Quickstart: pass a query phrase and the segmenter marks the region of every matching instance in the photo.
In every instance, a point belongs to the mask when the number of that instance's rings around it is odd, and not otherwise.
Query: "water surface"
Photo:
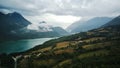
[[[23,40],[11,41],[0,43],[0,53],[8,53],[21,52],[27,50],[36,46],[37,45],[44,43],[44,42],[49,40],[54,38],[39,38],[37,39],[27,39]]]

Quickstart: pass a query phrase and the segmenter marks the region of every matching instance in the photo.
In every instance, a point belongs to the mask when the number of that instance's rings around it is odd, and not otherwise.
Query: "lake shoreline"
[[[0,43],[1,47],[0,45],[0,54],[4,53],[9,54],[13,53],[24,52],[35,47],[40,45],[49,40],[54,39],[55,38],[37,38],[35,39],[25,39],[21,40],[11,41]],[[17,47],[16,48],[16,46],[17,46]]]

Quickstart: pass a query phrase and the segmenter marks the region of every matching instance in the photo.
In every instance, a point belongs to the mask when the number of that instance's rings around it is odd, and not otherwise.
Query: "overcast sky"
[[[23,16],[33,23],[37,23],[43,20],[55,26],[60,26],[64,28],[65,28],[72,23],[76,21],[80,20],[84,18],[88,18],[95,17],[100,16],[98,17],[105,16],[118,16],[120,13],[120,0],[0,0],[0,11],[7,13],[16,11],[17,12],[21,13]]]

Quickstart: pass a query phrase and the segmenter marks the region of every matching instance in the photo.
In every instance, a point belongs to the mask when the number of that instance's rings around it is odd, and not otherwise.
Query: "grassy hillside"
[[[79,33],[74,35],[63,37],[56,39],[51,40],[46,42],[40,46],[38,46],[22,54],[22,56],[20,60],[19,61],[18,68],[67,68],[65,67],[70,68],[120,68],[120,33],[120,29],[117,27],[109,27],[105,28],[102,28],[96,29],[86,32]]]

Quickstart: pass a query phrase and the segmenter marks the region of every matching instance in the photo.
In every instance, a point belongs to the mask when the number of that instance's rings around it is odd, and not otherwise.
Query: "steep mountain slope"
[[[71,25],[66,28],[67,31],[72,33],[72,30],[76,28],[77,27],[79,27],[77,26],[84,22],[86,21],[84,21],[80,20],[82,21],[78,21],[76,22],[71,24]]]
[[[97,28],[106,23],[110,21],[111,19],[112,21],[112,18],[104,17],[97,17],[93,18],[87,21],[82,21],[84,22],[80,21],[79,21],[74,24],[73,24],[66,29],[72,33],[76,33],[86,31]]]
[[[26,27],[30,24],[32,24],[27,20],[20,14],[16,12],[5,14],[1,12],[0,13],[0,42],[2,39],[2,41],[10,39],[17,38],[16,36],[10,34],[12,31],[20,29]]]
[[[120,26],[120,14],[119,16],[115,18],[109,22],[102,26],[103,27],[116,26]]]
[[[67,31],[60,27],[53,27],[53,29],[52,27],[53,31],[55,31],[61,35],[64,36],[65,35],[69,35],[69,33]]]
[[[8,32],[12,30],[14,30],[22,28],[28,26],[30,23],[31,25],[31,23],[18,13],[16,12],[12,13],[4,14],[0,12],[0,31],[5,32],[7,31]]]

